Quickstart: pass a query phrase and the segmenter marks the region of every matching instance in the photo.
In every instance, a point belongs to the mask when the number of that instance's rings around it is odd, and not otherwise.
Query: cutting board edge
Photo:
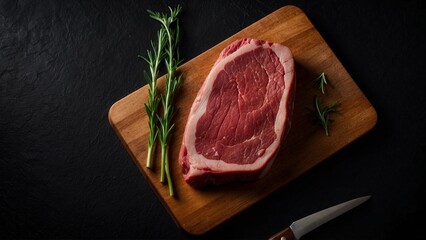
[[[177,225],[183,230],[187,233],[197,236],[205,234],[211,231],[226,222],[248,210],[258,203],[265,200],[270,194],[270,193],[275,192],[283,188],[289,184],[296,179],[308,173],[316,168],[320,165],[325,163],[326,161],[345,149],[374,129],[377,123],[377,113],[374,107],[371,105],[373,123],[368,125],[367,130],[358,136],[353,140],[344,145],[343,147],[332,153],[327,157],[315,164],[305,169],[295,178],[288,180],[288,181],[276,186],[272,191],[259,197],[257,201],[251,203],[245,206],[245,208],[233,215],[212,224],[210,228],[200,231],[192,231],[187,229],[183,226],[179,224],[177,220],[176,221]]]
[[[263,201],[269,194],[264,194],[259,200],[248,205],[241,211],[234,215],[217,222],[207,229],[199,231],[193,231],[192,226],[187,226],[178,219],[161,196],[161,194],[158,190],[149,179],[146,175],[146,173],[141,169],[145,166],[141,166],[139,162],[134,155],[123,138],[121,134],[116,127],[116,123],[112,116],[114,116],[114,112],[118,106],[119,107],[120,103],[133,94],[138,94],[139,91],[147,87],[147,84],[131,93],[125,97],[119,100],[112,105],[109,110],[108,115],[109,122],[112,127],[127,151],[130,155],[134,163],[136,164],[140,171],[163,205],[169,213],[175,223],[180,229],[189,234],[196,236],[205,234],[231,219],[233,217],[240,214],[245,211],[249,209],[258,202]],[[371,108],[365,110],[370,112],[370,117],[372,121],[369,121],[370,124],[366,127],[366,131],[357,137],[356,137],[354,141],[349,142],[344,146],[340,149],[331,154],[330,156],[325,159],[320,161],[316,164],[304,170],[299,176],[301,176],[307,173],[325,161],[338,153],[342,151],[358,139],[373,130],[377,124],[378,119],[378,115],[376,110],[367,98]],[[272,192],[276,191],[283,188],[294,180],[294,178],[282,184],[277,186]]]
[[[120,103],[133,94],[137,94],[140,90],[146,87],[146,85],[117,101],[111,106],[108,112],[108,119],[111,126],[116,134],[119,138],[121,143],[129,154],[132,160],[139,170],[144,178],[144,179],[148,184],[167,211],[172,218],[176,225],[183,230],[186,231],[183,227],[179,220],[175,215],[166,202],[163,198],[161,194],[154,184],[149,178],[146,172],[142,169],[146,166],[142,166],[133,153],[117,128],[115,120],[111,117],[115,114],[113,114],[117,107],[119,107]]]
[[[256,201],[245,206],[242,210],[233,215],[215,222],[207,228],[199,229],[194,228],[195,225],[188,226],[174,215],[172,210],[154,184],[148,177],[143,169],[144,168],[137,159],[137,158],[130,149],[125,140],[119,131],[117,125],[121,121],[118,119],[114,119],[114,113],[119,107],[122,102],[126,102],[127,98],[131,98],[134,94],[138,94],[149,86],[148,85],[144,85],[116,102],[111,106],[108,115],[110,124],[129,153],[132,159],[138,167],[145,179],[153,189],[155,193],[174,221],[179,228],[185,232],[194,235],[201,235],[206,233],[217,227],[225,222],[230,220],[233,217],[248,209],[258,202],[263,200],[271,193],[263,194],[262,197]],[[274,13],[288,9],[293,9],[298,14],[303,14],[307,17],[303,10],[293,5],[286,5],[267,15],[266,17]],[[359,136],[355,140],[373,129],[377,122],[377,113],[371,103],[369,102],[374,112],[374,121],[370,126],[366,127],[367,131],[364,132]],[[245,28],[211,47],[210,49],[217,47],[235,37],[235,35],[239,34],[252,25],[250,25]],[[191,62],[203,57],[204,52],[203,52],[182,65],[180,68]],[[309,168],[303,171],[302,175],[314,168],[327,159],[323,159]],[[274,191],[282,188],[294,180],[292,179],[276,186]],[[354,141],[350,141],[345,146],[331,154],[330,157],[350,145]],[[331,49],[326,42],[321,36],[322,39],[327,46],[327,47]],[[351,79],[354,83],[352,76]],[[310,20],[308,19],[311,24]]]

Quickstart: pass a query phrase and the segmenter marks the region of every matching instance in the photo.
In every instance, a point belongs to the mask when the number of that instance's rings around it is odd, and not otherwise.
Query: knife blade
[[[318,227],[337,217],[361,204],[371,198],[369,194],[368,196],[361,197],[350,200],[317,212],[298,220],[294,222],[288,227],[269,238],[269,240],[290,240],[299,239],[306,234]]]

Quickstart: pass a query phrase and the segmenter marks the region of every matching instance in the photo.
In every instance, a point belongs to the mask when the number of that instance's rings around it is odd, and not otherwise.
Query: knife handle
[[[269,238],[269,240],[296,240],[296,239],[291,229],[289,228],[287,228],[281,231]]]

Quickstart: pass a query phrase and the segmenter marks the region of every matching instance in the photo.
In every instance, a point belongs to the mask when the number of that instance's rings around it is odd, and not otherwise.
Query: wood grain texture
[[[149,170],[145,166],[147,152],[148,124],[143,104],[147,101],[147,85],[141,88],[113,104],[109,112],[109,122],[145,178],[152,186],[155,192],[177,224],[187,232],[193,234],[203,234],[287,184],[344,147],[374,127],[377,120],[377,115],[375,110],[307,17],[299,8],[292,6],[285,6],[239,32],[181,66],[178,70],[183,74],[184,82],[177,95],[175,103],[179,110],[175,118],[176,126],[170,149],[171,172],[176,194],[175,198],[169,197],[168,188],[159,181],[159,164],[157,160],[154,171]],[[178,162],[178,154],[187,117],[193,101],[198,91],[222,49],[235,40],[247,37],[280,43],[287,46],[292,50],[296,63],[296,98],[291,130],[281,148],[270,172],[263,178],[253,182],[235,183],[217,187],[211,187],[200,190],[194,189],[184,182]],[[327,137],[321,127],[313,123],[313,118],[308,113],[307,108],[313,106],[313,95],[320,95],[319,90],[312,87],[312,80],[322,72],[326,72],[331,86],[327,95],[323,97],[325,101],[340,103],[340,111],[332,116],[333,122],[330,128],[331,136]],[[159,79],[160,90],[164,85],[164,76]],[[157,153],[157,159],[161,156]]]

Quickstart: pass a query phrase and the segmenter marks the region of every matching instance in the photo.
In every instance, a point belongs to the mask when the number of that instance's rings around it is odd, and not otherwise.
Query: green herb
[[[164,58],[167,71],[165,87],[165,91],[161,98],[162,108],[163,106],[163,116],[157,115],[159,122],[159,139],[161,146],[161,159],[160,182],[166,182],[166,177],[168,182],[170,196],[174,195],[173,187],[170,175],[170,171],[168,157],[168,143],[174,127],[174,123],[172,123],[172,119],[175,112],[172,102],[174,95],[180,84],[182,79],[181,75],[176,76],[176,70],[182,61],[180,60],[178,47],[180,35],[179,22],[178,18],[182,9],[179,5],[173,9],[169,7],[170,15],[149,11],[151,18],[152,18],[160,22],[165,33],[166,37],[166,43],[165,50],[166,54],[165,59]],[[176,26],[174,29],[172,25]]]
[[[158,106],[160,99],[157,86],[157,80],[159,73],[159,66],[165,55],[164,52],[164,47],[166,43],[166,34],[163,28],[160,28],[157,33],[157,42],[156,46],[151,40],[152,51],[147,50],[147,57],[139,56],[137,57],[144,59],[148,63],[150,70],[149,74],[144,70],[144,77],[147,82],[149,86],[148,97],[148,101],[145,105],[145,109],[148,117],[148,123],[150,131],[148,139],[148,148],[146,166],[148,168],[153,168],[153,154],[156,144],[156,139],[158,134],[156,124],[156,118]]]
[[[318,96],[314,96],[314,110],[312,111],[315,115],[324,129],[326,136],[329,136],[329,125],[332,120],[328,117],[331,112],[336,112],[337,110],[338,103],[335,103],[328,106],[322,106]]]
[[[326,76],[324,72],[323,72],[315,79],[314,80],[314,86],[318,87],[321,90],[322,94],[325,94],[326,90],[326,87],[327,83]]]

